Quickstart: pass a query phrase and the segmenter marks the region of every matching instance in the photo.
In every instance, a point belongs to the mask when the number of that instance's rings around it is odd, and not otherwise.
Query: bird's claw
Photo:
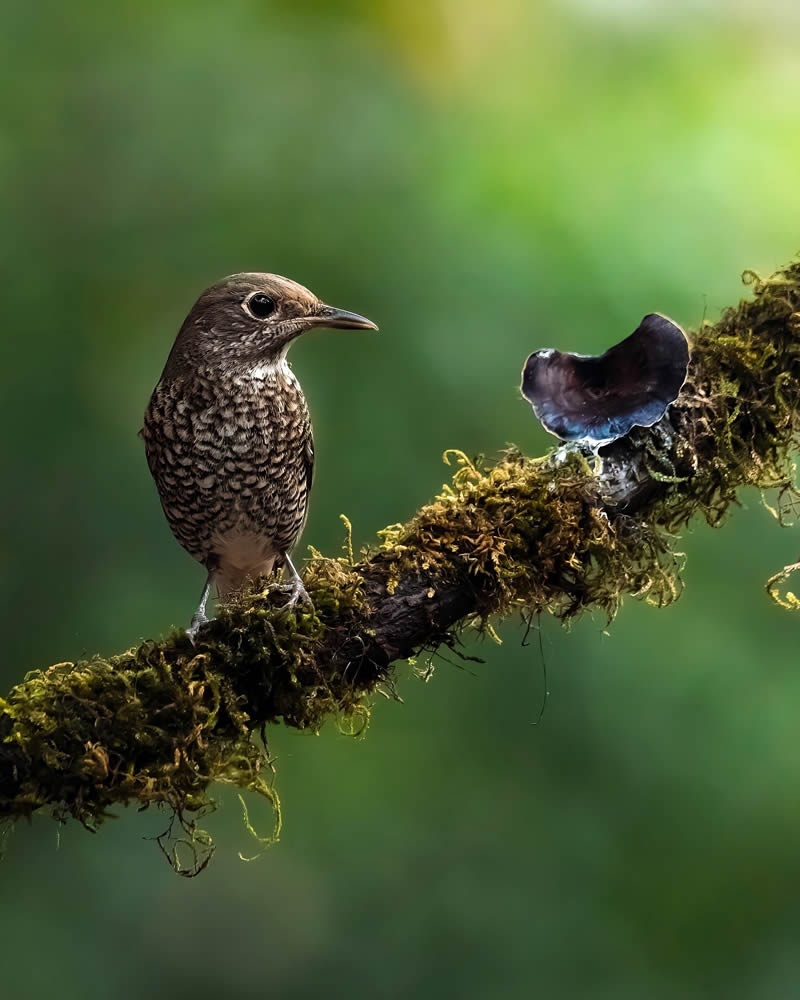
[[[288,600],[279,610],[285,611],[300,604],[307,605],[310,611],[314,612],[314,605],[312,600],[305,588],[301,580],[299,578],[287,584],[274,584],[270,586],[270,591],[277,591],[288,594]]]
[[[195,614],[192,619],[190,625],[186,630],[186,635],[193,646],[196,646],[196,640],[202,626],[208,623],[212,620],[205,615],[201,615]]]

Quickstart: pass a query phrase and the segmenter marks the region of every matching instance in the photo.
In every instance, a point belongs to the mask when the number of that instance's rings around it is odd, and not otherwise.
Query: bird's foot
[[[289,595],[288,601],[280,610],[285,611],[300,604],[306,604],[313,613],[314,609],[313,602],[305,588],[302,580],[288,553],[283,553],[284,566],[289,579],[288,583],[274,585],[269,589],[277,589]]]
[[[194,647],[196,644],[196,639],[200,629],[202,626],[212,620],[206,615],[205,611],[214,577],[215,569],[210,568],[208,574],[201,597],[200,602],[193,616],[189,627],[185,633]]]
[[[196,614],[193,617],[189,626],[186,630],[186,635],[189,639],[192,645],[195,646],[197,637],[202,626],[213,620],[204,614]]]
[[[284,584],[272,584],[269,589],[271,591],[277,591],[288,595],[288,599],[284,605],[280,608],[281,612],[287,610],[300,604],[307,605],[310,611],[314,612],[314,605],[310,596],[306,590],[302,581],[299,576]]]

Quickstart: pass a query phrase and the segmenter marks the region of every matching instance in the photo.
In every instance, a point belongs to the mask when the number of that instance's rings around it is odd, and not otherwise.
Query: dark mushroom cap
[[[669,406],[677,398],[686,378],[689,357],[688,340],[680,326],[661,314],[648,314],[632,334],[601,355],[591,356],[546,349],[531,354],[523,369],[521,390],[546,430],[565,441],[579,441],[595,448],[608,444],[625,435],[635,426],[651,426],[661,419]]]

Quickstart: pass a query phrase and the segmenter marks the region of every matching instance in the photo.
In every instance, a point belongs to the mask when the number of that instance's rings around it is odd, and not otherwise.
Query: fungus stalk
[[[438,497],[405,523],[388,526],[358,560],[312,554],[304,580],[315,606],[278,613],[266,588],[239,594],[200,635],[194,648],[182,631],[113,656],[61,663],[31,674],[0,701],[0,816],[12,820],[44,809],[60,821],[72,816],[93,830],[118,804],[167,805],[191,830],[191,817],[208,805],[210,785],[219,780],[271,796],[266,757],[259,739],[272,722],[316,731],[329,716],[357,729],[367,720],[369,696],[391,680],[392,663],[420,652],[457,644],[465,631],[490,629],[490,620],[544,612],[564,621],[592,608],[613,617],[625,595],[643,596],[657,607],[675,599],[680,581],[674,553],[675,532],[698,514],[718,526],[742,486],[751,485],[793,497],[791,452],[798,440],[800,392],[800,261],[765,279],[746,273],[755,295],[693,333],[688,380],[664,419],[602,449],[599,462],[571,449],[532,460],[513,450],[489,467],[470,461],[461,451],[447,454],[455,472]]]

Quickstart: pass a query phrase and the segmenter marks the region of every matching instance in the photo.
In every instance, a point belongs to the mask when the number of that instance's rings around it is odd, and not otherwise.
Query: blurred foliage
[[[147,398],[187,307],[210,280],[240,269],[269,269],[300,279],[328,300],[376,317],[380,335],[317,333],[292,352],[315,417],[319,470],[305,542],[332,553],[342,542],[340,511],[353,519],[357,541],[406,516],[440,487],[445,447],[494,454],[509,440],[534,453],[550,445],[516,392],[521,361],[536,347],[599,351],[657,309],[690,326],[737,299],[745,266],[769,272],[799,245],[797,8],[778,1],[656,0],[295,2],[9,4],[1,39],[0,203],[3,316],[0,362],[4,487],[0,493],[4,690],[32,667],[156,635],[190,615],[203,575],[168,534],[136,435]],[[365,740],[273,732],[286,820],[282,844],[248,866],[235,853],[252,854],[235,796],[207,824],[221,846],[210,869],[193,883],[175,878],[150,842],[167,818],[133,812],[95,838],[68,826],[58,847],[50,823],[17,830],[0,871],[4,989],[10,997],[317,996],[322,988],[370,997],[786,997],[799,989],[798,800],[796,621],[763,594],[765,579],[798,556],[795,544],[750,494],[720,534],[701,527],[687,538],[686,595],[663,612],[629,603],[607,636],[589,619],[564,634],[554,622],[541,623],[551,700],[536,727],[544,681],[538,642],[521,648],[524,628],[508,625],[471,673],[440,661],[430,685],[405,676],[402,705],[380,704]]]

